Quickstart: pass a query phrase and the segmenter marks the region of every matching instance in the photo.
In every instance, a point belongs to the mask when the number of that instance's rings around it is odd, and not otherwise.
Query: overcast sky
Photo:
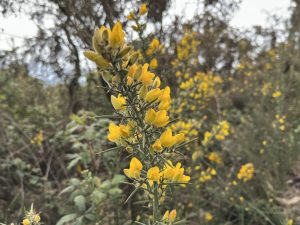
[[[268,13],[274,13],[282,17],[286,17],[289,16],[288,8],[290,7],[290,0],[243,0],[239,10],[236,14],[231,22],[231,25],[236,27],[243,28],[249,28],[254,25],[268,26],[267,18]],[[0,17],[0,49],[8,49],[11,45],[10,38],[14,38],[14,44],[19,46],[22,42],[22,38],[26,37],[30,37],[34,36],[37,30],[36,29],[35,24],[30,21],[30,19],[24,16],[20,18],[12,17],[4,19]],[[195,0],[173,0],[173,3],[171,9],[175,14],[184,14],[187,18],[192,17],[195,10]]]

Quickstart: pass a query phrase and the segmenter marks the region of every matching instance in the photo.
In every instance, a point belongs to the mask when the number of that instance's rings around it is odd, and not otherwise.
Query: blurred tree
[[[0,10],[5,17],[13,14],[17,16],[24,15],[28,16],[37,24],[38,30],[37,36],[26,40],[25,45],[21,48],[26,57],[17,58],[29,64],[31,69],[40,70],[39,73],[47,73],[47,76],[54,75],[64,82],[68,90],[69,98],[68,111],[72,113],[76,112],[81,108],[83,103],[77,101],[80,82],[86,72],[81,62],[83,58],[81,50],[90,48],[91,44],[90,34],[101,24],[112,26],[117,19],[125,18],[123,13],[121,17],[119,12],[123,12],[132,8],[137,8],[140,2],[117,1],[103,0],[99,1],[95,0],[81,0],[77,1],[71,0],[50,0],[46,1],[18,0],[13,2],[4,0],[0,4]],[[164,0],[163,2],[159,1],[150,4],[149,17],[154,22],[162,23],[162,14],[167,8],[168,1]],[[15,48],[13,52],[2,52],[2,59],[6,59],[8,63],[13,60],[12,55],[15,55],[17,50]],[[48,23],[53,23],[50,27]]]

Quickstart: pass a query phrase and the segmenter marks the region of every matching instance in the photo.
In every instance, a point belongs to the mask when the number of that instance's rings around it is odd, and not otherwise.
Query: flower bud
[[[121,58],[125,56],[128,52],[132,50],[132,47],[130,46],[126,46],[122,48],[118,54],[117,57]]]
[[[104,59],[102,55],[95,53],[97,52],[91,51],[85,51],[84,53],[85,57],[86,57],[90,60],[96,63],[98,67],[102,68],[103,69],[108,67],[109,66],[109,62],[105,59]]]
[[[135,52],[130,56],[129,60],[129,64],[132,64],[130,65],[134,64],[137,60],[139,56],[139,53],[137,52]]]

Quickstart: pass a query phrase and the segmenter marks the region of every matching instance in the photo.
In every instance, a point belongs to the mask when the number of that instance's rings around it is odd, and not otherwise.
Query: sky
[[[231,21],[231,25],[238,28],[250,28],[254,25],[268,26],[268,13],[274,13],[281,16],[281,17],[285,17],[289,15],[288,10],[290,6],[290,0],[243,0],[239,10],[235,15]],[[14,17],[4,18],[4,19],[0,17],[0,49],[10,49],[12,45],[18,46],[22,44],[22,40],[27,37],[31,37],[35,35],[37,31],[35,24],[27,17],[25,15],[18,18]],[[173,2],[170,10],[176,14],[184,14],[186,17],[188,19],[192,17],[195,10],[200,10],[195,7],[196,0],[172,0]],[[13,39],[13,42],[10,40]]]

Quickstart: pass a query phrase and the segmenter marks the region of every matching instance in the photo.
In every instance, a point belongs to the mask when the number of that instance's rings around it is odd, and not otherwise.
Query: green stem
[[[154,225],[159,221],[158,214],[159,201],[158,190],[158,186],[156,182],[154,182],[154,193],[153,197],[154,195],[153,200],[153,225]]]

